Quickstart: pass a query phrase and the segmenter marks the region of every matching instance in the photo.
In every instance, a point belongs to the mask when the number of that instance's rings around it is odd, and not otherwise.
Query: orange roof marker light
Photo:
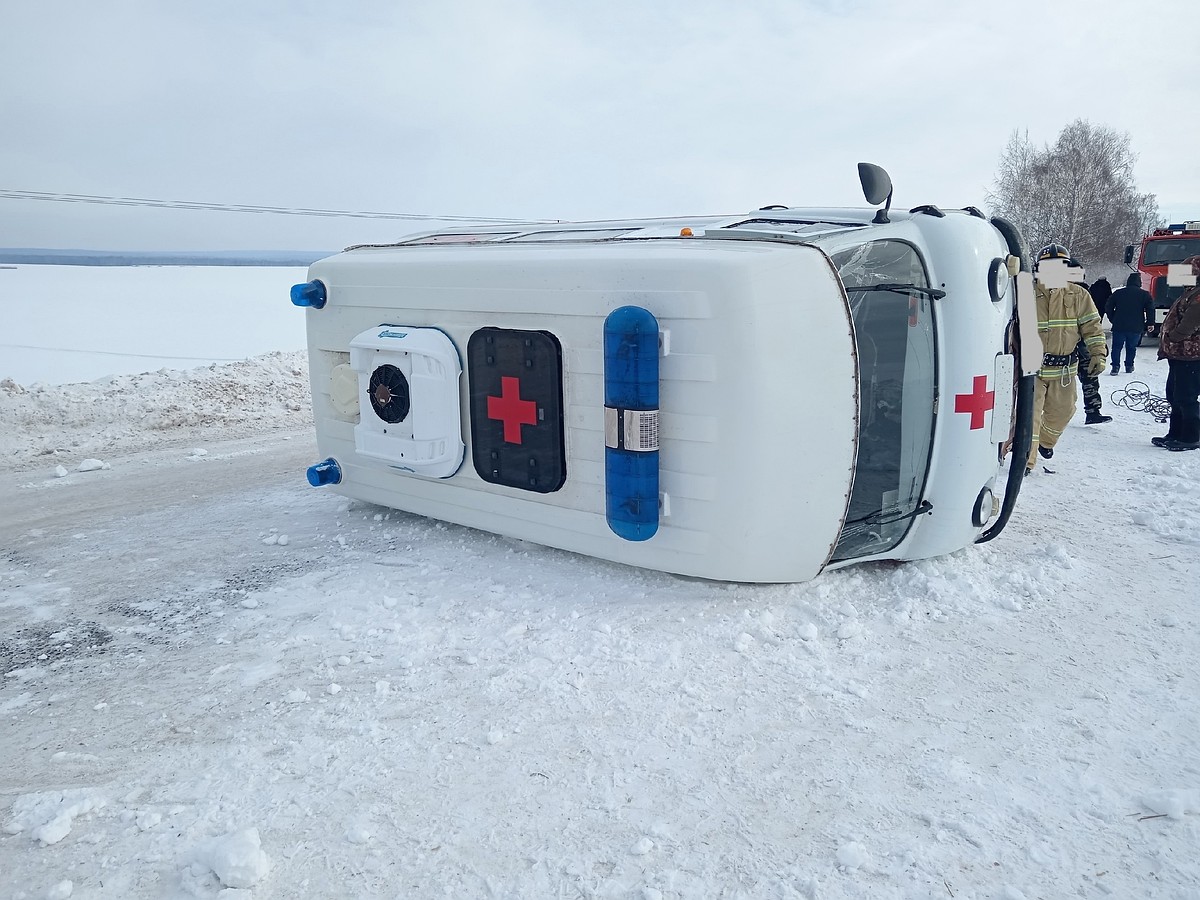
[[[689,227],[682,227],[680,231],[680,237],[690,237],[694,236],[693,230]]]

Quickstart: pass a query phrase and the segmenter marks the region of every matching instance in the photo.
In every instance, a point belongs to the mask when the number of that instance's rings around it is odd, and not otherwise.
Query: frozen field
[[[10,378],[22,384],[37,382],[61,384],[119,375],[237,360],[274,350],[299,350],[305,347],[303,314],[290,304],[288,291],[292,284],[308,279],[304,268],[4,266],[0,268],[0,378]]]

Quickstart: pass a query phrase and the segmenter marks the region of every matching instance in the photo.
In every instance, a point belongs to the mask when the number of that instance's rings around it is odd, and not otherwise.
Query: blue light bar
[[[654,315],[642,307],[626,306],[614,310],[605,320],[603,341],[605,408],[605,477],[606,519],[611,530],[626,540],[643,541],[653,537],[659,526],[659,326]]]
[[[290,294],[292,303],[299,307],[310,307],[314,309],[320,309],[325,306],[328,298],[325,284],[319,280],[313,280],[306,283],[293,285]]]

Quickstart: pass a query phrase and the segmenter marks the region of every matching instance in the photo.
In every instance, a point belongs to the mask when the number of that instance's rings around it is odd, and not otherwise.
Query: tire
[[[1021,271],[1032,271],[1032,255],[1029,247],[1019,229],[1005,218],[994,217],[989,221],[1001,234],[1004,238],[1011,254],[1018,257],[1021,263]]]

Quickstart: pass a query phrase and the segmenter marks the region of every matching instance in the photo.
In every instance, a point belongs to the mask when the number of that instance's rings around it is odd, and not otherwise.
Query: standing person
[[[1113,293],[1102,316],[1107,315],[1112,326],[1111,375],[1118,374],[1123,346],[1125,353],[1125,373],[1133,373],[1137,348],[1143,335],[1153,326],[1155,319],[1155,305],[1150,293],[1140,287],[1140,276],[1136,273],[1130,273],[1125,286]]]
[[[1107,278],[1102,276],[1088,288],[1099,315],[1103,318],[1105,314],[1108,302],[1113,292],[1110,284]]]
[[[1102,398],[1098,374],[1105,368],[1101,365],[1096,374],[1091,374],[1094,368],[1091,364],[1091,352],[1085,341],[1081,339],[1076,345],[1075,352],[1077,375],[1082,391],[1085,414],[1084,425],[1103,424],[1112,421],[1112,417],[1102,413]]]
[[[1077,362],[1077,376],[1082,390],[1085,415],[1084,423],[1089,425],[1106,423],[1112,421],[1112,417],[1102,413],[1102,398],[1098,375],[1090,372],[1090,351],[1082,337],[1074,348]],[[1108,286],[1107,279],[1101,279],[1089,288],[1086,283],[1080,281],[1080,286],[1084,288],[1095,303],[1095,297],[1091,292],[1097,289],[1097,285],[1103,285],[1099,290],[1103,293]],[[1082,265],[1073,259],[1068,261],[1068,265],[1082,271]],[[1097,314],[1103,316],[1098,308]]]
[[[1077,345],[1082,342],[1088,354],[1087,370],[1093,377],[1103,371],[1106,363],[1107,349],[1098,314],[1089,294],[1080,284],[1068,281],[1061,287],[1049,288],[1039,279],[1035,284],[1038,332],[1042,340],[1044,355],[1035,385],[1033,420],[1034,433],[1025,473],[1032,472],[1040,456],[1051,459],[1056,444],[1076,410],[1078,393],[1075,384],[1079,364],[1076,354]],[[1064,265],[1070,260],[1070,253],[1059,244],[1045,246],[1038,254],[1038,267],[1048,261],[1060,259]]]
[[[1171,407],[1168,435],[1151,439],[1153,444],[1174,451],[1186,451],[1200,448],[1200,283],[1191,287],[1173,303],[1163,323],[1158,357],[1168,359],[1169,371],[1166,386],[1166,397]],[[1200,282],[1200,256],[1194,256],[1184,261],[1191,265],[1193,274]]]

